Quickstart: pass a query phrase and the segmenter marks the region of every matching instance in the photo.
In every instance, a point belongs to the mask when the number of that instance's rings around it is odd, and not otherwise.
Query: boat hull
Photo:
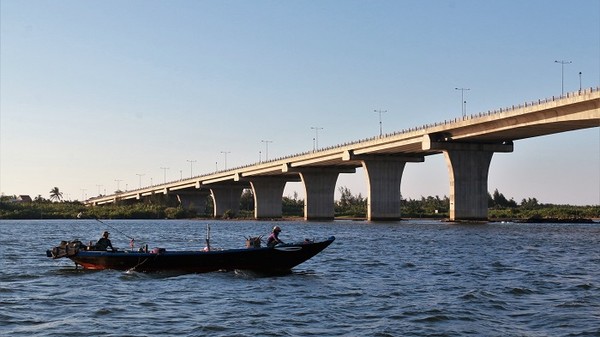
[[[205,251],[169,251],[163,250],[156,252],[112,251],[91,251],[81,250],[74,254],[67,257],[84,268],[98,270],[108,269],[121,270],[132,270],[142,272],[173,271],[199,273],[211,272],[221,270],[247,270],[268,273],[276,273],[288,271],[316,255],[328,246],[336,239],[332,236],[326,240],[318,242],[305,242],[294,244],[287,244],[270,247]]]

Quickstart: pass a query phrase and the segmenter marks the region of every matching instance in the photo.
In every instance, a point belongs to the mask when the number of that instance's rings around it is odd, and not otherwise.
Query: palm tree
[[[50,199],[52,200],[56,200],[61,201],[62,199],[63,193],[59,191],[59,189],[58,187],[54,187],[50,192]]]

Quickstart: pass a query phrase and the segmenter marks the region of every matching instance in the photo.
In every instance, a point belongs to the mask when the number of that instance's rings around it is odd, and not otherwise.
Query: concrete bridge
[[[488,172],[492,157],[495,152],[513,152],[513,141],[534,137],[600,126],[600,88],[593,88],[530,103],[405,130],[386,135],[277,159],[121,193],[93,198],[86,201],[87,206],[114,203],[120,200],[140,200],[156,194],[175,195],[184,207],[204,205],[208,195],[212,196],[214,203],[214,217],[221,216],[227,210],[237,212],[243,188],[252,188],[255,200],[255,219],[282,217],[282,196],[286,182],[301,181],[305,188],[304,219],[309,220],[334,219],[334,195],[336,182],[340,173],[354,173],[357,167],[363,167],[368,183],[367,208],[368,220],[396,220],[401,218],[400,207],[401,198],[400,189],[403,171],[406,164],[423,162],[426,156],[441,154],[445,156],[450,178],[450,220],[487,220]]]

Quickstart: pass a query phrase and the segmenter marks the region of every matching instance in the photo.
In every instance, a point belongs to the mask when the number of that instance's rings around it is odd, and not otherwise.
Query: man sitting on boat
[[[109,246],[111,250],[115,250],[114,249],[111,242],[109,238],[108,238],[110,233],[108,231],[104,231],[102,236],[98,241],[95,246],[95,250],[106,251]]]
[[[268,238],[267,241],[267,246],[269,247],[273,247],[278,244],[281,243],[285,243],[281,240],[278,237],[281,230],[279,226],[275,226],[272,231],[272,232]]]

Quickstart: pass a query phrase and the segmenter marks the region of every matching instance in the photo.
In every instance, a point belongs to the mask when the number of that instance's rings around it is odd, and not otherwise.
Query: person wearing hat
[[[108,238],[110,233],[108,231],[104,231],[102,236],[98,241],[96,244],[96,250],[106,251],[108,248],[109,246],[111,250],[115,250],[114,249],[111,242],[109,238]]]
[[[272,232],[268,238],[267,241],[267,246],[269,247],[273,247],[278,244],[281,243],[285,243],[281,240],[280,240],[278,236],[281,231],[280,227],[279,226],[275,226],[272,231]]]

